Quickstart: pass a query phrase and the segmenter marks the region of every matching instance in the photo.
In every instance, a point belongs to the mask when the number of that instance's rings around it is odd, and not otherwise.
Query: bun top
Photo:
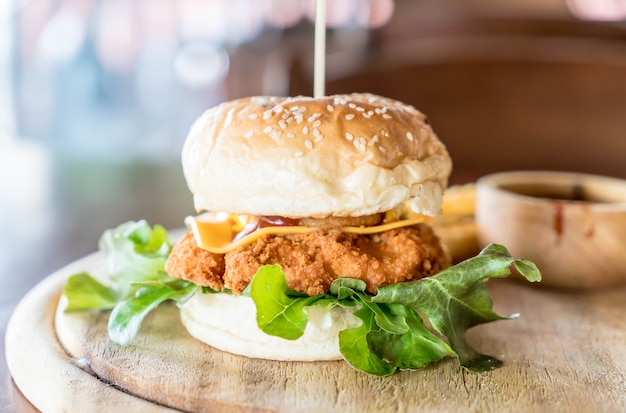
[[[428,124],[426,116],[413,107],[391,99],[369,94],[348,94],[320,98],[302,97],[251,97],[226,102],[208,110],[194,123],[183,148],[182,157],[183,170],[197,210],[222,211],[239,214],[274,215],[296,218],[305,217],[358,216],[387,211],[410,200],[413,211],[433,216],[440,212],[442,197],[451,169],[451,160],[445,147]]]

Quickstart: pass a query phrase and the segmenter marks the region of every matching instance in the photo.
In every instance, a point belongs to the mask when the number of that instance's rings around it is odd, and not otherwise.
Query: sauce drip
[[[560,239],[561,236],[563,232],[563,205],[560,203],[555,203],[554,206],[554,224],[553,222],[555,232],[556,232],[558,238]]]

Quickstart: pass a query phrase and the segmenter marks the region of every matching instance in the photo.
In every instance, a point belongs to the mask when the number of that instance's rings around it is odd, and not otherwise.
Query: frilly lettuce
[[[140,329],[142,321],[148,313],[166,300],[174,300],[181,304],[187,301],[199,288],[192,283],[168,276],[163,267],[172,247],[166,230],[161,226],[157,225],[151,228],[146,221],[126,223],[105,232],[100,239],[99,248],[105,254],[107,262],[109,285],[102,284],[88,273],[80,273],[70,276],[64,288],[64,293],[69,301],[65,311],[98,310],[112,310],[108,324],[108,332],[111,340],[120,345],[128,345]]]

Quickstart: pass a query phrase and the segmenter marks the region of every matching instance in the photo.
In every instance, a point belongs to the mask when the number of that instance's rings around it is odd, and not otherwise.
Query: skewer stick
[[[326,35],[326,0],[316,0],[315,31],[314,64],[314,97],[319,98],[325,96],[325,57]]]

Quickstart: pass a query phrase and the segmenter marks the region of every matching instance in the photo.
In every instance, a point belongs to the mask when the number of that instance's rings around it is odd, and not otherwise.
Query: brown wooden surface
[[[172,305],[163,306],[147,319],[134,345],[124,348],[113,345],[106,336],[107,314],[87,313],[66,315],[60,311],[53,320],[61,287],[67,276],[78,269],[102,271],[101,255],[93,255],[46,279],[20,304],[7,334],[7,353],[10,367],[19,389],[39,408],[46,411],[116,411],[122,406],[158,412],[170,410],[166,406],[193,412],[216,411],[412,411],[538,412],[558,410],[572,412],[621,412],[626,404],[626,288],[605,291],[567,292],[539,288],[511,280],[499,280],[489,285],[497,310],[503,313],[522,313],[518,319],[497,322],[470,330],[469,339],[479,350],[504,359],[505,367],[486,374],[470,374],[462,370],[454,359],[435,364],[421,371],[405,372],[386,378],[373,377],[356,371],[343,362],[306,363],[253,360],[215,350],[191,338],[179,322],[177,308]],[[92,373],[86,372],[84,360],[88,360]],[[66,354],[56,338],[56,334],[70,354]]]

